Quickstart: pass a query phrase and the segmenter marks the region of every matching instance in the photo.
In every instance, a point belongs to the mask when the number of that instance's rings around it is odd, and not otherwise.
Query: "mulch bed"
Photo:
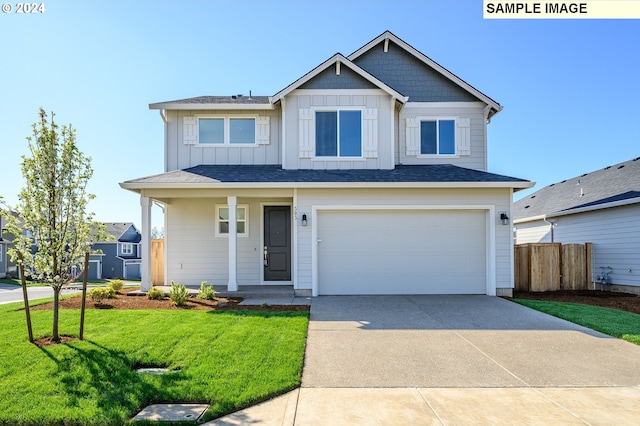
[[[213,300],[200,299],[193,297],[188,299],[185,306],[175,306],[170,299],[166,297],[160,300],[152,300],[144,296],[127,296],[126,293],[138,289],[123,289],[117,293],[116,299],[105,299],[98,304],[87,295],[85,309],[113,309],[117,310],[130,309],[151,309],[174,310],[240,310],[263,311],[309,311],[310,306],[288,305],[273,305],[239,306],[243,299],[241,298],[234,298],[218,297]],[[82,297],[72,297],[60,301],[59,305],[61,309],[81,309]],[[53,306],[52,302],[31,307],[31,310],[51,310]]]
[[[640,296],[632,294],[608,291],[590,290],[560,290],[562,291],[540,292],[514,292],[514,298],[525,299],[551,301],[575,303],[591,305],[620,310],[640,314]]]

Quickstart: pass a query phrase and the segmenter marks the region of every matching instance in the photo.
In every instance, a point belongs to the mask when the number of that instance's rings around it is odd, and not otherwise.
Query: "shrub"
[[[207,285],[207,281],[203,281],[201,284],[199,292],[196,296],[201,299],[211,300],[215,299],[216,293],[213,287],[213,285]]]
[[[114,289],[110,287],[97,287],[90,290],[89,295],[95,302],[100,303],[104,299],[115,298],[116,293]]]
[[[180,284],[177,284],[172,281],[171,284],[171,289],[169,292],[169,297],[173,303],[177,306],[184,306],[189,296],[189,293],[185,286]]]
[[[113,279],[115,280],[111,280],[108,285],[112,288],[113,288],[115,292],[116,292],[120,291],[123,287],[124,283],[123,280],[119,279]]]
[[[164,298],[164,291],[161,289],[157,287],[153,287],[147,292],[147,296],[149,299],[156,300],[160,300]]]

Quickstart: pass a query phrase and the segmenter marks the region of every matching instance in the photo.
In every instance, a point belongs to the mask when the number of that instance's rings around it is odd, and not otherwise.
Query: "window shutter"
[[[378,154],[377,109],[368,108],[363,111],[363,156],[367,158],[377,158]]]
[[[460,118],[456,120],[457,125],[456,132],[457,150],[457,154],[463,156],[467,156],[471,155],[470,136],[470,118]]]
[[[406,118],[406,156],[416,156],[420,154],[419,126],[419,120],[416,118]]]
[[[183,119],[183,143],[186,145],[193,145],[197,143],[198,128],[197,123],[197,118],[192,116],[184,116]]]
[[[260,116],[256,118],[256,143],[259,145],[268,145],[270,142],[270,116]]]
[[[299,109],[299,158],[309,158],[313,157],[314,150],[313,141],[314,129],[312,128],[313,120],[313,111],[310,109]]]

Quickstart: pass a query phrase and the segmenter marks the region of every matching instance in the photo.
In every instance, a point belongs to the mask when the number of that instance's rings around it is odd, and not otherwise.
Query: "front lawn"
[[[513,299],[513,301],[523,305],[569,321],[592,329],[627,341],[635,344],[640,345],[640,315],[623,311],[595,306],[581,304],[518,299]]]
[[[212,404],[204,419],[211,419],[297,387],[300,382],[308,320],[308,312],[199,311],[193,310],[87,310],[85,325],[85,341],[74,341],[40,348],[28,342],[24,311],[17,311],[20,304],[0,305],[0,424],[62,424],[85,425],[106,424],[121,425],[150,403],[200,402]],[[79,310],[60,310],[60,333],[77,335],[79,326]],[[35,338],[51,333],[52,311],[32,311]],[[162,376],[140,375],[133,369],[145,366],[163,366],[176,371]]]

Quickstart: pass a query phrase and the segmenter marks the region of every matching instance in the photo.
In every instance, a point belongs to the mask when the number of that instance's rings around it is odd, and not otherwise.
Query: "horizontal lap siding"
[[[228,280],[228,237],[215,237],[215,204],[227,205],[226,199],[174,199],[173,203],[166,205],[167,233],[166,237],[167,263],[167,282],[172,280],[187,285],[199,285],[202,281],[225,286]],[[238,204],[249,204],[249,237],[237,237],[238,265],[237,275],[239,284],[255,284],[259,283],[260,237],[260,206],[258,201],[238,199]]]
[[[562,216],[551,219],[558,224],[555,229],[555,241],[565,243],[582,243],[589,242],[593,243],[593,265],[596,276],[600,271],[600,267],[610,266],[613,270],[611,274],[612,284],[640,286],[640,205],[637,204],[566,216]]]

